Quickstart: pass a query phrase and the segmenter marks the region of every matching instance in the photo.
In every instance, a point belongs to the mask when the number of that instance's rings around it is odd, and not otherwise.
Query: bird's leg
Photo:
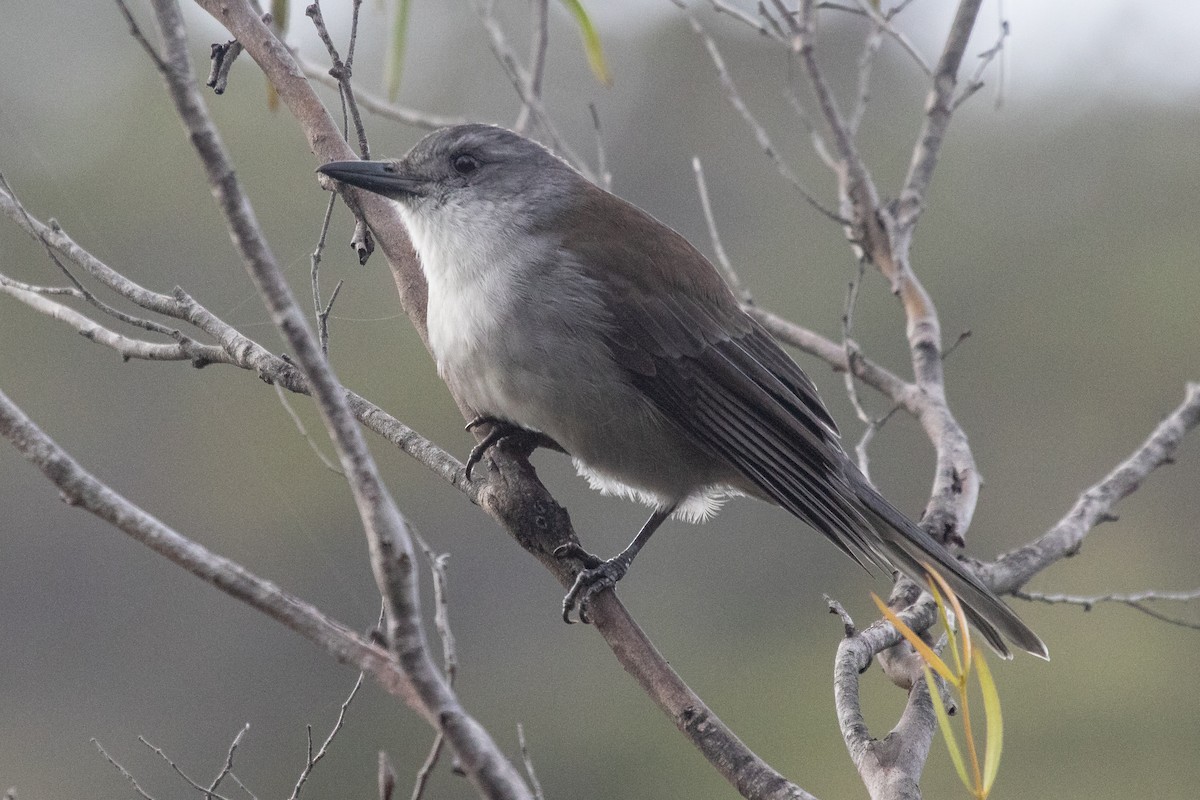
[[[579,621],[589,623],[588,608],[592,598],[599,592],[612,587],[625,576],[633,560],[657,529],[675,509],[675,503],[667,507],[656,509],[629,545],[615,557],[605,561],[586,551],[578,544],[573,542],[562,545],[553,552],[557,558],[573,558],[581,562],[585,568],[577,574],[574,584],[563,599],[563,620],[569,624],[573,622],[570,616],[572,610],[578,607]]]
[[[544,433],[533,431],[499,418],[488,415],[478,415],[467,424],[464,429],[470,431],[481,425],[488,424],[491,428],[487,435],[471,450],[464,469],[466,478],[470,480],[474,466],[480,461],[487,450],[502,440],[517,437],[521,437],[527,440],[530,451],[538,447],[544,447],[566,453],[564,448]]]

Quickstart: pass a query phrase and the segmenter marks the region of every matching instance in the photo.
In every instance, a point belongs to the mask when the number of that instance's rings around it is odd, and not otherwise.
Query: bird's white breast
[[[457,397],[479,414],[497,417],[549,435],[573,455],[578,469],[595,488],[661,506],[681,503],[679,514],[700,519],[715,509],[713,486],[725,476],[678,466],[705,462],[635,387],[612,358],[604,334],[611,321],[596,281],[561,251],[559,241],[519,228],[498,226],[495,219],[513,220],[513,215],[442,205],[426,210],[401,207],[428,284],[427,322],[429,341],[439,372]]]

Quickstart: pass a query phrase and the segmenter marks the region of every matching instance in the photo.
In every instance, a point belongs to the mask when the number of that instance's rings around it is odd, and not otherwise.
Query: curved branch
[[[854,631],[853,622],[839,605],[830,600],[831,609],[842,615],[848,634],[839,644],[834,667],[834,695],[839,725],[849,754],[872,798],[920,800],[919,782],[932,740],[936,721],[922,671],[923,662],[891,623],[881,620],[858,632]],[[874,656],[894,648],[886,666],[889,677],[909,693],[905,708],[895,728],[884,738],[876,739],[871,736],[861,709],[859,697],[859,677],[869,666]],[[903,621],[915,630],[927,629],[937,618],[931,602],[911,604],[911,598],[905,597],[899,602],[889,601]]]
[[[1078,551],[1087,535],[1095,526],[1109,518],[1116,503],[1137,489],[1150,472],[1159,466],[1170,461],[1186,434],[1200,424],[1200,382],[1187,383],[1184,401],[1158,425],[1148,438],[1125,460],[1100,481],[1083,492],[1070,511],[1048,531],[1032,542],[1001,556],[992,564],[983,566],[984,576],[998,592],[1011,592],[1021,587],[1035,575],[1057,561]]]

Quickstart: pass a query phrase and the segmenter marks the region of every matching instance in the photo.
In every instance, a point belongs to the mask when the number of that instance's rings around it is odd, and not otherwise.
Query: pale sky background
[[[986,47],[987,38],[994,37],[1001,7],[1010,24],[1007,58],[1008,79],[1020,84],[1023,91],[1065,88],[1066,82],[1078,82],[1081,89],[1125,87],[1132,92],[1174,97],[1180,89],[1200,90],[1200,3],[1195,0],[1085,0],[1081,2],[1057,2],[1053,0],[991,0],[984,5],[969,56]],[[666,17],[678,12],[671,3],[644,0],[592,1],[584,4],[602,30],[647,13]],[[956,3],[951,0],[918,0],[901,16],[900,27],[927,53],[944,34],[940,26],[923,37],[921,30],[910,23],[914,13],[945,20]],[[754,12],[757,3],[752,0],[730,0],[729,4]],[[708,5],[704,0],[692,0],[691,6],[698,9]]]

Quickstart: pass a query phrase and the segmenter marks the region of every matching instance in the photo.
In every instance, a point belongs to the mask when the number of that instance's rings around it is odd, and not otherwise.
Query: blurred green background
[[[1055,10],[1033,0],[1009,0],[1004,106],[995,108],[995,79],[955,117],[915,246],[914,263],[939,305],[946,340],[973,333],[948,364],[948,391],[987,482],[969,536],[973,551],[988,558],[1046,530],[1181,400],[1185,381],[1199,379],[1200,61],[1193,46],[1200,15],[1190,2],[1106,2]],[[235,771],[260,797],[285,796],[303,765],[306,723],[323,736],[356,676],[296,636],[187,575],[88,515],[64,506],[46,481],[5,444],[0,448],[0,787],[15,786],[20,799],[130,796],[130,788],[89,743],[94,736],[157,797],[183,796],[184,785],[136,739],[142,734],[203,783],[218,770],[230,738],[249,722]],[[118,357],[9,299],[0,299],[0,387],[101,478],[173,526],[365,631],[378,615],[362,534],[341,481],[318,463],[268,387],[236,369],[121,361]],[[34,215],[53,218],[95,255],[159,292],[178,285],[270,349],[282,348],[226,236],[194,156],[147,60],[109,4],[2,2],[6,66],[0,73],[0,169]],[[547,104],[579,153],[595,152],[587,101],[597,103],[615,189],[709,249],[689,159],[703,159],[725,246],[762,304],[836,338],[852,262],[840,230],[810,210],[776,174],[725,101],[703,47],[667,2],[589,3],[616,80],[607,91],[590,76],[571,18],[553,2]],[[376,439],[371,442],[403,510],[438,550],[448,552],[462,699],[513,756],[520,721],[548,798],[724,798],[736,796],[638,691],[591,629],[558,622],[559,586],[473,506]],[[770,763],[822,798],[864,796],[836,729],[829,676],[840,625],[825,613],[822,592],[838,597],[861,622],[873,618],[867,591],[887,590],[780,512],[743,500],[703,526],[668,525],[621,587],[621,595],[684,678]],[[1192,798],[1200,781],[1200,701],[1193,685],[1200,635],[1123,609],[1016,605],[1053,652],[1050,665],[1023,658],[995,668],[1006,711],[1006,750],[995,798]],[[346,247],[351,220],[339,209],[322,273],[326,286],[346,280],[332,323],[331,360],[343,381],[460,456],[472,441],[397,303],[381,258],[360,269]],[[1040,576],[1030,588],[1080,593],[1189,588],[1200,584],[1200,442],[1194,434],[1175,465],[1156,473],[1074,557]],[[209,101],[263,226],[302,296],[325,199],[292,118],[266,110],[264,80],[243,57],[224,96]],[[400,102],[430,111],[510,124],[518,107],[468,3],[415,2]],[[305,796],[374,797],[376,751],[389,751],[406,786],[432,739],[423,722],[368,684]],[[832,204],[832,185],[784,97],[790,66],[763,37],[703,9],[743,92],[796,170]],[[919,72],[893,43],[883,46],[861,142],[883,192],[896,193],[925,100]],[[641,521],[643,509],[589,492],[560,456],[539,453],[535,463],[593,550],[615,553]],[[918,513],[930,486],[931,451],[913,420],[894,418],[871,447],[874,480],[903,508]],[[906,372],[902,314],[879,275],[868,276],[857,314],[856,336],[870,357]],[[853,85],[863,26],[826,14],[820,52],[844,98]],[[0,222],[0,270],[31,283],[63,282],[41,250],[7,221]],[[365,3],[356,79],[377,91],[388,24],[387,10]],[[900,22],[931,62],[952,10],[945,0],[922,0]],[[874,670],[863,683],[869,723],[883,736],[904,699]],[[852,443],[861,434],[838,375],[801,356]],[[374,153],[401,155],[422,132],[368,117]],[[926,797],[963,797],[940,741],[925,773]],[[228,37],[201,12],[187,8],[196,70],[206,73],[208,44]],[[528,4],[512,0],[498,10],[519,53],[527,52]],[[427,796],[464,799],[475,794],[442,766]],[[297,4],[289,40],[316,59],[322,50]],[[987,3],[967,60],[995,42],[997,7]],[[326,3],[333,31],[345,41],[345,8]],[[307,400],[293,400],[313,430],[319,429]]]

